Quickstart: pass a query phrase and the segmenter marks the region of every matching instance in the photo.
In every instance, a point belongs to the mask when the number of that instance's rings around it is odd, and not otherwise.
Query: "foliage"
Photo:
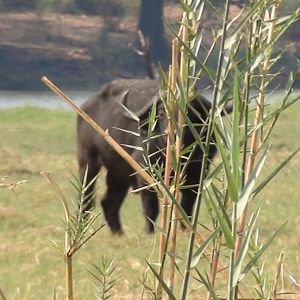
[[[103,257],[101,259],[100,265],[93,264],[92,269],[88,271],[92,277],[94,279],[97,290],[98,299],[105,300],[110,298],[113,294],[112,290],[115,286],[117,282],[120,278],[119,275],[114,275],[118,272],[118,268],[119,267],[115,266],[114,259],[108,260],[107,258]]]

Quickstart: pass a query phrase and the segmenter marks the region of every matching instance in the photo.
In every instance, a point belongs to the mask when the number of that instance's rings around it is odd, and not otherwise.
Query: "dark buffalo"
[[[164,156],[156,150],[165,148],[166,142],[165,134],[167,125],[167,120],[163,104],[159,97],[159,81],[147,79],[144,80],[116,80],[104,86],[97,94],[82,105],[82,109],[103,128],[108,130],[109,134],[121,145],[129,145],[137,147],[143,147],[142,137],[146,126],[140,128],[139,124],[123,106],[125,106],[139,118],[141,124],[148,119],[152,104],[157,103],[157,122],[153,134],[156,138],[147,143],[147,153],[156,153],[151,156],[152,163],[159,158],[163,160]],[[88,183],[96,176],[103,165],[107,171],[106,179],[107,189],[101,202],[106,220],[113,233],[122,233],[122,230],[119,213],[121,206],[130,187],[139,187],[143,185],[143,181],[139,175],[133,175],[134,171],[84,120],[78,117],[78,155],[81,181],[88,165]],[[183,189],[181,204],[187,215],[191,216],[196,196],[195,190],[198,183],[202,161],[202,152],[200,147],[196,146],[193,150],[190,161],[185,171],[185,184],[195,188]],[[204,98],[200,96],[192,102],[192,108],[188,109],[189,118],[197,126],[198,132],[205,136],[205,123],[211,104]],[[146,218],[146,232],[153,232],[153,225],[150,220],[155,221],[158,215],[159,207],[156,193],[144,188],[141,193],[144,214]],[[135,148],[125,146],[126,151],[139,162],[145,164],[142,152]],[[190,130],[185,128],[183,142],[185,147],[194,143],[194,138]],[[211,142],[209,154],[209,161],[213,158],[216,152],[216,146]],[[88,209],[94,204],[92,197],[89,204]],[[87,193],[91,193],[95,185],[92,185]],[[135,135],[130,132],[141,133]]]

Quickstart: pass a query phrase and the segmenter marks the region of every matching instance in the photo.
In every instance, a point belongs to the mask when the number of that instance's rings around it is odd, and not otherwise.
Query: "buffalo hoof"
[[[148,234],[153,234],[154,232],[154,227],[152,223],[147,223],[145,227],[145,232]]]
[[[118,224],[112,223],[114,224],[106,223],[110,230],[113,235],[118,235],[120,236],[124,234],[124,233],[121,226]]]
[[[120,230],[111,230],[111,231],[113,235],[122,236],[124,233],[122,229],[118,229]]]

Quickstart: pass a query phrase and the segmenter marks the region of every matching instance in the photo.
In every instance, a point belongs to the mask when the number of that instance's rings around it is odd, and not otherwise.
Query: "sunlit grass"
[[[30,299],[53,299],[53,290],[57,289],[57,296],[60,300],[64,294],[64,267],[62,254],[54,248],[49,240],[54,241],[63,248],[63,210],[57,197],[40,175],[41,171],[49,170],[69,200],[76,196],[68,180],[73,172],[77,175],[76,148],[76,117],[74,113],[26,107],[0,111],[0,177],[9,176],[8,181],[28,180],[28,182],[19,186],[15,192],[0,189],[0,285],[8,299],[19,299],[28,294]],[[157,250],[158,236],[150,237],[144,234],[144,221],[139,195],[129,195],[121,211],[125,233],[123,237],[112,236],[107,227],[100,231],[74,258],[75,299],[92,299],[95,293],[91,279],[86,270],[93,263],[99,262],[102,256],[113,257],[120,267],[119,275],[123,275],[114,289],[115,295],[129,299],[134,299],[143,293],[139,280],[146,269],[144,261],[145,257],[155,262],[158,256]],[[266,189],[263,194],[263,205],[259,221],[262,239],[266,239],[278,227],[285,221],[289,221],[264,258],[271,268],[266,270],[275,271],[275,263],[281,251],[286,251],[286,275],[292,274],[299,279],[300,275],[299,239],[300,219],[299,215],[300,207],[299,197],[300,159],[299,153],[291,162]],[[272,138],[272,148],[262,178],[299,146],[299,133],[300,127],[298,119],[300,108],[299,102],[282,115]],[[97,192],[99,199],[105,190],[101,177]],[[185,234],[180,232],[180,243],[185,243]],[[200,220],[205,224],[206,217],[204,209]],[[178,256],[185,247],[179,245]],[[286,289],[292,288],[289,282]],[[98,200],[97,209],[101,208]]]

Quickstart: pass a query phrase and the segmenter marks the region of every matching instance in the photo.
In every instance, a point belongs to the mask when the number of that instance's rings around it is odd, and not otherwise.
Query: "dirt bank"
[[[65,88],[90,89],[97,89],[102,83],[118,76],[129,77],[146,76],[143,61],[127,45],[136,41],[136,19],[129,17],[125,18],[118,22],[107,24],[101,17],[70,15],[33,13],[0,13],[0,89],[44,89],[39,80],[41,76],[46,75]],[[180,19],[180,10],[174,5],[166,8],[165,16],[174,21]],[[288,48],[291,55],[300,52],[300,37],[296,39],[293,40],[298,42]],[[209,30],[214,22],[207,18],[202,25]],[[293,65],[288,55],[284,63]]]

